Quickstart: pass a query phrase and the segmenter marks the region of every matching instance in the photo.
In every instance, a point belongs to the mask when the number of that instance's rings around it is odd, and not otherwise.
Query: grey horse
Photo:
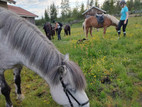
[[[85,78],[79,66],[72,61],[69,60],[69,55],[64,55],[59,52],[54,45],[37,27],[14,13],[2,8],[0,8],[0,92],[5,96],[6,102],[6,107],[13,107],[12,100],[11,102],[10,95],[10,91],[11,89],[7,83],[4,76],[4,72],[5,70],[14,68],[15,80],[15,82],[17,89],[16,93],[20,96],[21,94],[20,80],[21,82],[20,76],[21,66],[25,66],[33,71],[39,75],[48,83],[52,97],[57,103],[64,106],[65,107],[89,107],[89,101],[87,96],[85,92],[86,83]]]

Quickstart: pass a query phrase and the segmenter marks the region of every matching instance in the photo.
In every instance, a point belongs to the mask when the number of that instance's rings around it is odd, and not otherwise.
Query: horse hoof
[[[22,101],[25,97],[23,94],[17,94],[17,99]]]

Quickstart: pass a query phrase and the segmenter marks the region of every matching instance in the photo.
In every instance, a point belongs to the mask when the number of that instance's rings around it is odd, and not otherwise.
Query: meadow
[[[93,31],[93,37],[89,36],[88,40],[81,42],[76,42],[79,40],[85,38],[84,33],[82,29],[82,23],[75,24],[71,26],[71,36],[64,36],[64,32],[61,33],[62,39],[61,41],[58,41],[56,36],[52,41],[60,52],[64,54],[69,53],[70,59],[77,63],[81,68],[86,78],[87,84],[86,92],[90,100],[90,107],[142,107],[142,21],[142,17],[130,17],[127,28],[127,36],[123,38],[123,33],[119,39],[116,31],[114,27],[109,27],[104,39],[103,37],[103,29],[99,29],[98,33],[97,30]],[[61,107],[55,103],[52,98],[50,94],[48,86],[44,80],[32,71],[25,67],[24,67],[21,74],[22,80],[22,91],[26,98],[22,101],[18,101],[16,98],[14,86],[13,74],[12,69],[5,72],[6,79],[8,83],[12,89],[11,92],[11,96],[14,107]],[[5,107],[5,102],[4,97],[0,94],[0,107]]]

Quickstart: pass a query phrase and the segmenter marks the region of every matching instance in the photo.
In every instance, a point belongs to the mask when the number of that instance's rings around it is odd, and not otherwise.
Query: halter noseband
[[[77,103],[80,107],[81,107],[89,103],[89,100],[82,104],[77,100],[67,88],[63,81],[62,77],[60,77],[60,80],[64,91],[68,99],[71,106],[72,107],[74,107],[72,102],[71,101],[70,96],[69,98],[69,94]]]

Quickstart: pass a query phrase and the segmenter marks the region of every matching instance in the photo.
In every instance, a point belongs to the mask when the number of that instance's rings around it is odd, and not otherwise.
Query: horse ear
[[[63,65],[59,67],[58,70],[59,74],[62,76],[66,74],[66,72],[65,65]]]
[[[69,54],[66,54],[63,62],[68,62],[69,60]]]

